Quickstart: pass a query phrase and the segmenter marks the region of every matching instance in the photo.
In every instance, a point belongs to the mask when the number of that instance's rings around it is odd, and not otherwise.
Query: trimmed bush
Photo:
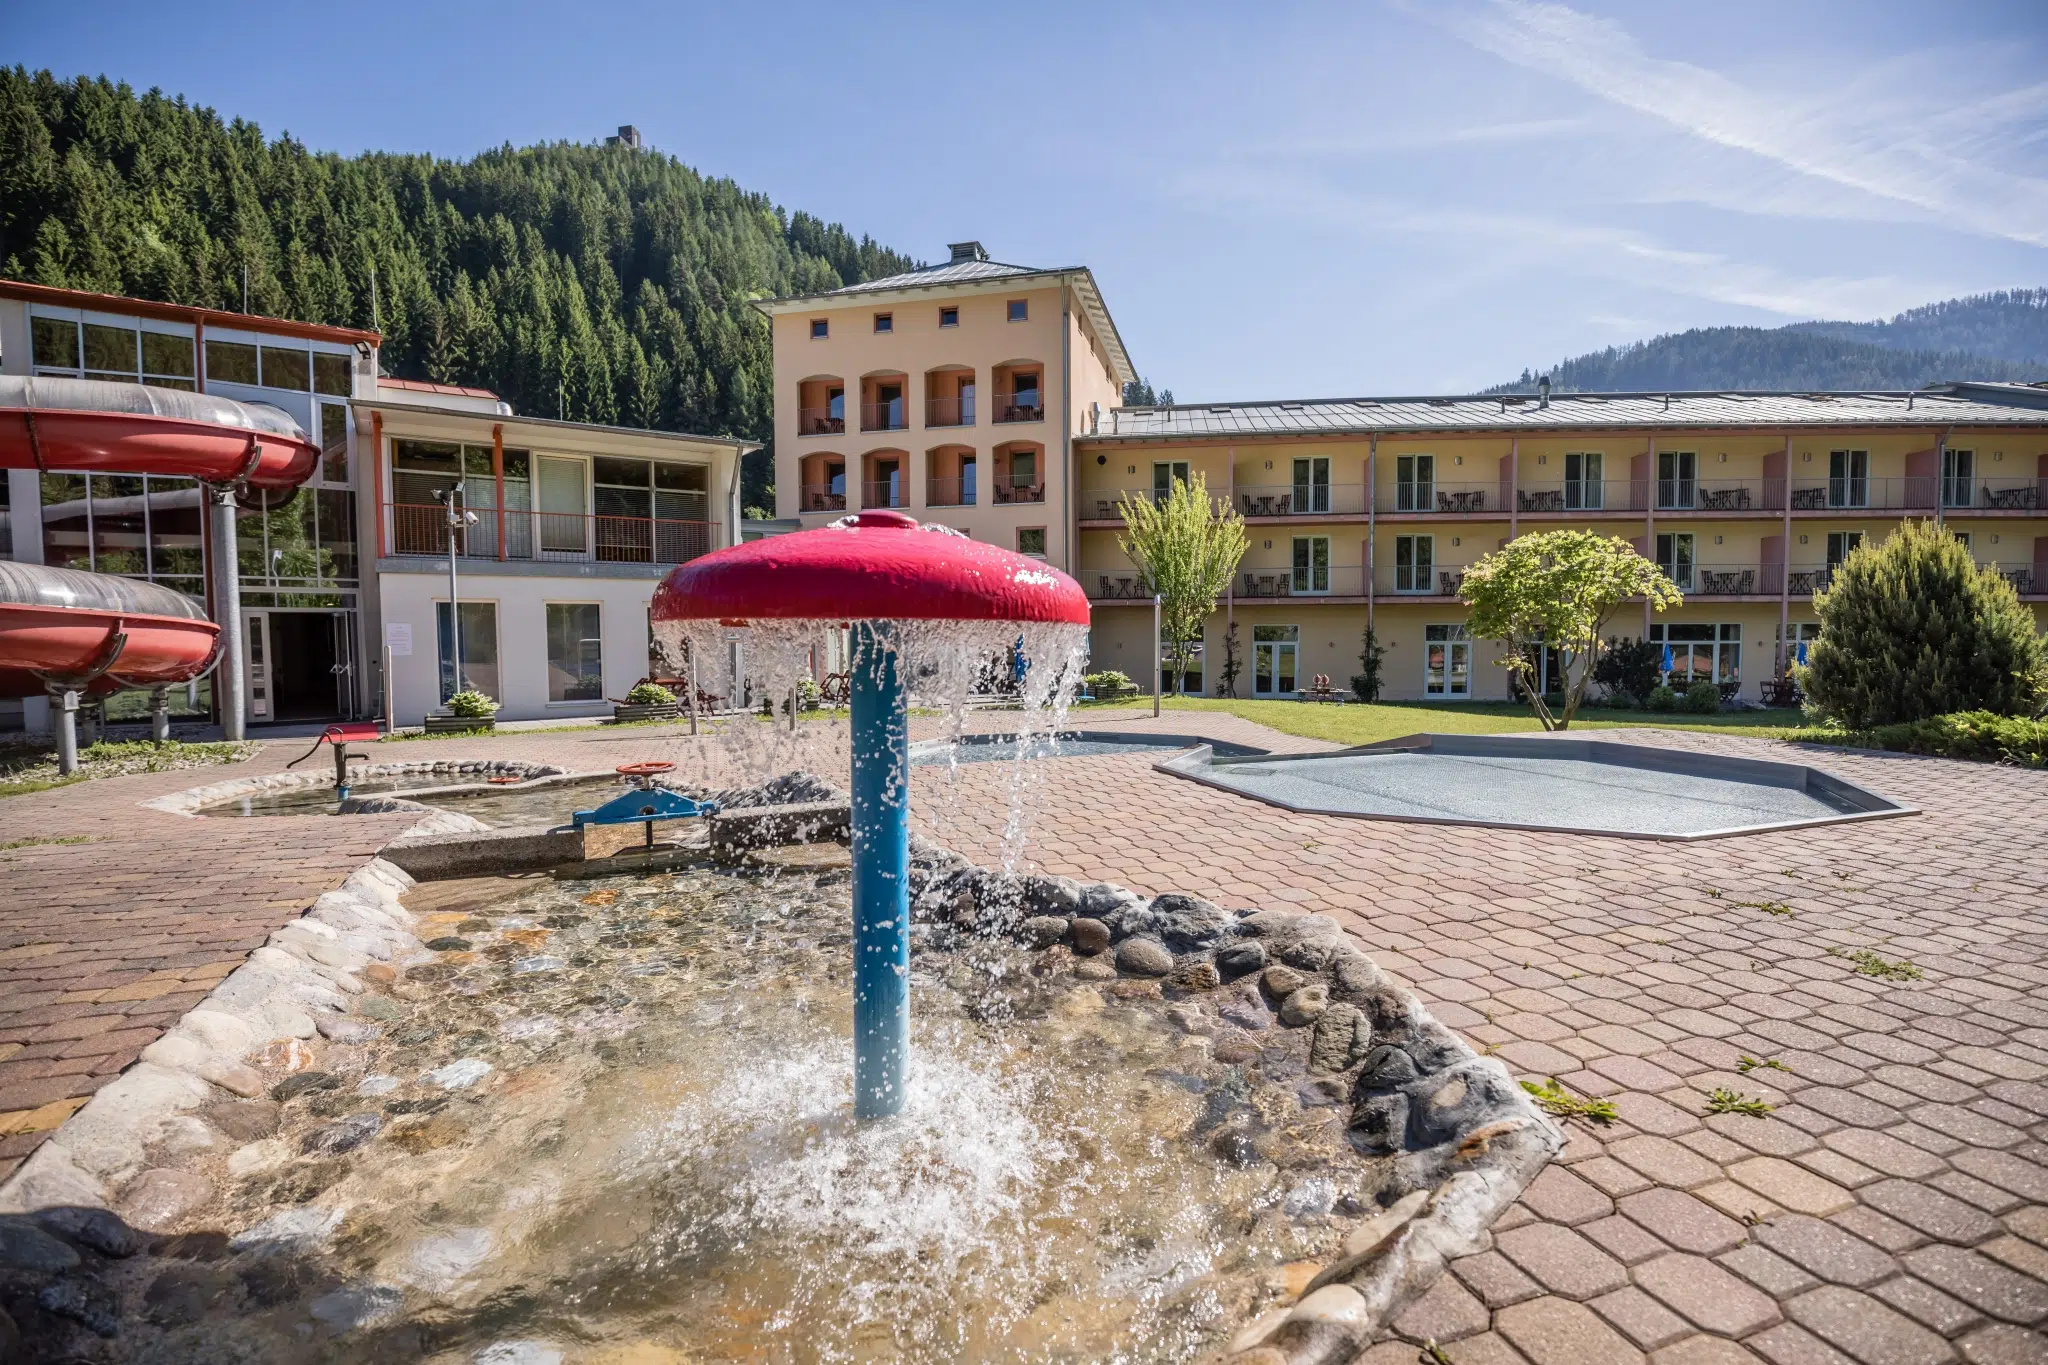
[[[1642,638],[1610,637],[1600,659],[1595,664],[1592,677],[1605,691],[1607,704],[1620,704],[1625,701],[1641,706],[1646,704],[1648,696],[1660,684],[1662,646]]]
[[[1698,714],[1715,714],[1721,709],[1719,688],[1712,682],[1703,680],[1692,683],[1682,694],[1682,707],[1686,712]]]
[[[641,682],[630,690],[625,700],[626,705],[644,706],[673,704],[678,699],[669,689],[650,682]]]
[[[1676,691],[1667,685],[1661,684],[1651,690],[1645,702],[1646,709],[1655,712],[1674,712],[1679,708],[1680,696]]]
[[[1817,730],[1798,733],[1790,738],[1809,741],[2037,768],[2048,767],[2048,720],[2000,715],[1986,711],[1956,713],[1862,731]]]
[[[482,692],[471,689],[453,694],[448,700],[446,706],[451,715],[467,719],[491,719],[499,708],[499,704]]]
[[[1865,544],[1848,555],[1828,589],[1814,596],[1822,629],[1797,677],[1812,714],[1851,730],[1869,730],[1953,713],[1983,711],[2009,716],[2032,714],[2048,679],[2048,655],[2031,615],[2006,580],[1975,565],[1968,550],[1950,534],[1922,522],[1908,521],[1880,545]]]
[[[1084,676],[1083,681],[1091,693],[1116,692],[1135,690],[1135,685],[1128,675],[1118,670],[1102,670]]]

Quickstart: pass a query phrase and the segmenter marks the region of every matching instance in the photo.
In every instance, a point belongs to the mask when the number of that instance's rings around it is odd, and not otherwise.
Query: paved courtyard
[[[1296,907],[1333,913],[1444,1021],[1527,1077],[1613,1103],[1614,1122],[1569,1121],[1570,1146],[1495,1227],[1491,1248],[1462,1260],[1364,1361],[1407,1365],[1427,1340],[1454,1364],[1608,1362],[1904,1365],[2048,1360],[2048,881],[2048,775],[1934,760],[1826,752],[1808,760],[1924,810],[1918,817],[1692,844],[1389,824],[1294,814],[1153,772],[1146,757],[1089,757],[1043,765],[1029,861],[1047,871],[1204,895],[1230,906]],[[91,842],[0,848],[0,1176],[253,948],[405,824],[405,817],[194,820],[137,808],[149,796],[281,765],[305,744],[275,744],[245,767],[116,779],[0,802],[0,842],[81,834]],[[378,758],[526,757],[591,772],[631,759],[672,758],[691,774],[718,760],[715,746],[668,732],[591,730],[395,745]],[[999,856],[1008,765],[917,770],[917,818],[926,832],[980,861]],[[1086,727],[1197,732],[1272,748],[1316,748],[1224,714],[1086,715]],[[1668,735],[1667,742],[1755,756],[1786,752],[1771,741]],[[1763,1115],[1706,1112],[1716,1089],[1773,1106]]]

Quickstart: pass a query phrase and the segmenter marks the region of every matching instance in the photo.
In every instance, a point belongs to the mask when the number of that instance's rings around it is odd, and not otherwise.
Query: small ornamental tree
[[[1232,508],[1218,506],[1207,492],[1205,477],[1198,472],[1186,480],[1175,480],[1164,496],[1125,493],[1117,507],[1126,527],[1117,544],[1140,571],[1146,590],[1161,597],[1161,631],[1172,650],[1175,694],[1182,690],[1190,643],[1199,639],[1204,621],[1213,613],[1249,543],[1242,518]]]
[[[1507,668],[1545,730],[1565,730],[1579,709],[1600,654],[1603,630],[1614,613],[1633,598],[1646,598],[1655,612],[1680,604],[1682,593],[1657,565],[1646,559],[1625,539],[1580,531],[1554,531],[1524,535],[1467,568],[1458,593],[1471,609],[1466,626],[1472,635],[1501,642],[1506,647],[1500,665]],[[1561,710],[1553,712],[1543,696],[1535,662],[1544,646],[1563,652],[1565,689]]]
[[[1377,640],[1376,631],[1368,625],[1363,633],[1359,658],[1362,670],[1351,677],[1351,687],[1358,700],[1365,703],[1377,703],[1383,685],[1382,678],[1384,649]]]
[[[1910,722],[1954,712],[1987,711],[2003,715],[2029,715],[2039,703],[2048,675],[2048,656],[2029,609],[2020,603],[2012,585],[1990,569],[1980,569],[1957,538],[1923,521],[1906,521],[1888,540],[1854,549],[1814,600],[1822,629],[1798,675],[1810,711],[1853,730]]]

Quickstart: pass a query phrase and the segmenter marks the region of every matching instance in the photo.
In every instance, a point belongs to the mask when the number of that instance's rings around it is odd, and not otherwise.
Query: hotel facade
[[[1228,634],[1237,631],[1240,696],[1291,698],[1320,673],[1345,688],[1369,626],[1384,651],[1382,696],[1391,700],[1505,699],[1509,684],[1492,645],[1469,638],[1456,588],[1466,566],[1524,532],[1574,528],[1623,537],[1665,568],[1686,596],[1665,614],[1625,608],[1611,631],[1667,645],[1674,685],[1707,679],[1750,701],[1818,631],[1811,600],[1851,549],[1916,516],[1947,526],[2048,620],[2048,387],[1960,382],[1911,393],[1701,393],[1362,398],[1121,407],[1118,396],[1135,373],[1089,271],[1003,265],[963,242],[945,264],[822,294],[764,302],[774,328],[777,514],[807,527],[864,507],[893,507],[1049,561],[1078,578],[1093,602],[1092,665],[1146,678],[1153,655],[1151,600],[1119,542],[1121,499],[1153,497],[1199,472],[1211,494],[1246,518],[1250,549],[1193,650],[1185,690],[1215,695]]]
[[[510,720],[602,714],[649,670],[649,602],[667,569],[733,541],[739,532],[739,458],[756,443],[523,417],[487,391],[382,377],[378,334],[0,281],[0,373],[94,379],[200,391],[283,409],[324,449],[316,475],[290,499],[263,506],[245,498],[237,516],[239,585],[246,643],[243,685],[250,725],[321,722],[387,714],[411,726],[443,704],[456,682],[448,566],[453,545],[463,685],[489,693]],[[85,474],[53,469],[0,471],[0,557],[148,579],[207,601],[212,546],[195,480]],[[0,701],[0,729],[48,730],[47,700]],[[213,680],[173,692],[173,708],[186,720],[211,716]],[[450,494],[462,515],[451,536]]]

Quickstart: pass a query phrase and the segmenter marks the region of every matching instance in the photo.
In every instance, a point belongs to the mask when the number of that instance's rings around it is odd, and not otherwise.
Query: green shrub
[[[445,704],[450,715],[468,719],[490,719],[499,708],[499,704],[480,691],[470,689],[453,694]]]
[[[1375,630],[1369,627],[1363,633],[1359,657],[1362,671],[1350,677],[1350,686],[1358,700],[1365,703],[1376,703],[1379,699],[1383,684],[1382,675],[1385,649],[1377,641]]]
[[[1104,670],[1084,675],[1083,681],[1091,693],[1114,692],[1134,690],[1135,685],[1128,675],[1118,670]]]
[[[1849,554],[1827,589],[1814,597],[1822,629],[1797,676],[1812,714],[1850,730],[1869,730],[1953,713],[1986,711],[2008,716],[2031,714],[2048,680],[2048,650],[2012,586],[1992,571],[1980,569],[1956,537],[1922,522],[1909,521],[1880,545],[1865,544]]]
[[[1606,691],[1608,704],[1617,704],[1624,700],[1639,706],[1645,704],[1650,693],[1659,685],[1663,647],[1646,639],[1610,637],[1600,658],[1594,665],[1592,680]]]
[[[1679,705],[1679,694],[1667,685],[1661,684],[1651,690],[1645,702],[1646,709],[1655,712],[1672,712],[1677,710]]]
[[[1718,686],[1710,681],[1701,680],[1693,683],[1683,693],[1682,706],[1685,711],[1697,714],[1712,714],[1718,712],[1722,706]]]
[[[637,706],[665,705],[674,703],[678,698],[666,688],[652,682],[643,682],[638,684],[629,691],[625,700],[627,704]]]
[[[1988,761],[2032,768],[2048,768],[2048,720],[2000,715],[1986,711],[1957,713],[1860,731],[1823,730],[1802,732],[1793,738],[1974,761]]]

